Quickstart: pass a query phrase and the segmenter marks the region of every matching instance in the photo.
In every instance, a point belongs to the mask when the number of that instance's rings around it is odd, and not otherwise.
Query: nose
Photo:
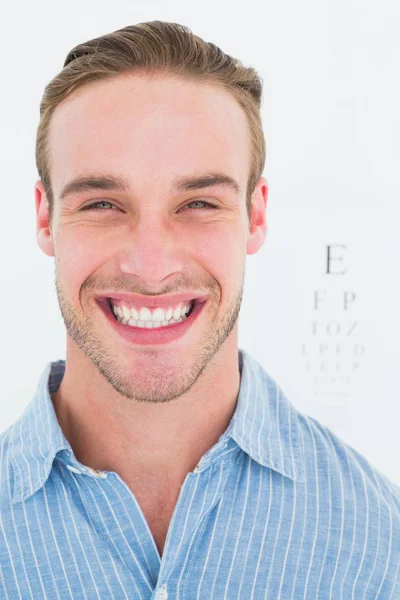
[[[159,287],[160,283],[169,276],[183,271],[185,258],[185,249],[171,223],[167,223],[158,215],[147,216],[135,222],[130,229],[119,255],[119,265],[121,272],[125,273],[131,277],[137,277],[150,286]]]

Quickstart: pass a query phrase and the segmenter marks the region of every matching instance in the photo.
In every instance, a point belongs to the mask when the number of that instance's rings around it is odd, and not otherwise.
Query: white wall
[[[399,267],[400,251],[399,223],[400,93],[400,4],[394,0],[313,0],[273,2],[251,0],[235,8],[232,2],[142,1],[94,1],[59,3],[45,1],[8,4],[1,16],[0,166],[2,186],[0,250],[2,271],[0,364],[1,368],[0,432],[17,419],[34,394],[40,373],[48,361],[65,357],[65,333],[55,294],[53,261],[37,247],[33,185],[37,176],[33,158],[40,99],[45,85],[61,68],[68,50],[77,43],[136,22],[158,19],[186,24],[196,33],[257,68],[264,79],[263,119],[267,143],[267,165],[264,173],[270,183],[268,239],[261,252],[248,258],[245,295],[240,317],[239,344],[250,352],[278,382],[296,407],[322,421],[363,454],[394,481],[400,483],[398,422],[400,417],[398,382],[399,373],[400,305]],[[331,269],[345,274],[326,274],[327,248],[331,244]],[[343,293],[354,301],[344,310]],[[317,290],[320,300],[318,311],[313,308]]]

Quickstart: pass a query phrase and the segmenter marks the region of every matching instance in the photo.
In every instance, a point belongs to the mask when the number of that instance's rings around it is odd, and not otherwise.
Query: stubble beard
[[[132,369],[124,370],[115,355],[104,342],[104,337],[99,336],[93,324],[97,315],[90,316],[88,312],[80,317],[64,292],[56,269],[55,276],[55,284],[60,310],[68,335],[115,391],[126,399],[146,403],[165,403],[181,396],[190,390],[199,379],[231,333],[237,322],[242,302],[245,274],[244,267],[236,294],[230,302],[223,316],[216,321],[210,321],[198,343],[189,349],[182,348],[182,359],[173,364],[167,359],[170,353],[157,349],[146,349],[143,356],[138,354],[138,358],[132,365]],[[206,306],[202,309],[210,311],[210,307]],[[160,353],[167,358],[160,359]],[[147,368],[143,369],[143,364],[147,364]],[[178,356],[174,351],[173,356]],[[199,319],[205,316],[199,315]]]

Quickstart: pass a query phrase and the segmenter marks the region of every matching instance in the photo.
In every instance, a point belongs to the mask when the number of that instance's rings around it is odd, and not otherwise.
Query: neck
[[[79,462],[94,469],[117,472],[125,481],[130,479],[133,473],[165,478],[167,472],[169,481],[181,484],[188,472],[192,471],[206,451],[216,443],[228,426],[236,407],[240,384],[237,346],[218,353],[188,393],[169,402],[154,404],[130,401],[120,396],[116,402],[115,393],[92,363],[79,363],[87,375],[80,377],[80,369],[66,361],[66,370],[59,389],[52,397],[56,414],[61,428]],[[88,366],[92,371],[88,377]]]

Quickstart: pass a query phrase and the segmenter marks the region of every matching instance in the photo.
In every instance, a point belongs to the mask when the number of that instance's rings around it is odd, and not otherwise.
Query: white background
[[[241,6],[225,1],[126,1],[114,2],[94,1],[59,3],[44,1],[7,4],[0,15],[1,91],[0,100],[1,238],[2,276],[0,366],[0,432],[17,419],[33,396],[40,375],[48,361],[65,357],[65,332],[55,293],[53,260],[43,254],[37,246],[33,184],[37,178],[34,155],[40,101],[45,85],[61,68],[67,52],[78,43],[134,23],[158,19],[186,24],[197,34],[258,69],[264,81],[263,121],[267,144],[267,162],[265,172],[270,187],[267,241],[260,252],[247,258],[245,294],[239,321],[239,345],[251,353],[274,378],[297,408],[319,419],[393,480],[400,484],[398,367],[400,331],[399,305],[400,129],[399,115],[400,31],[400,3],[396,0],[291,0],[280,2],[246,0]],[[354,379],[342,393],[334,386],[316,390],[305,367],[302,345],[310,340],[310,323],[316,316],[313,306],[314,290],[326,290],[327,301],[317,318],[343,323],[351,318],[358,323],[358,340],[366,350]],[[343,245],[344,276],[325,274],[326,253],[328,244]],[[352,290],[358,298],[346,315],[337,299],[344,290]]]

